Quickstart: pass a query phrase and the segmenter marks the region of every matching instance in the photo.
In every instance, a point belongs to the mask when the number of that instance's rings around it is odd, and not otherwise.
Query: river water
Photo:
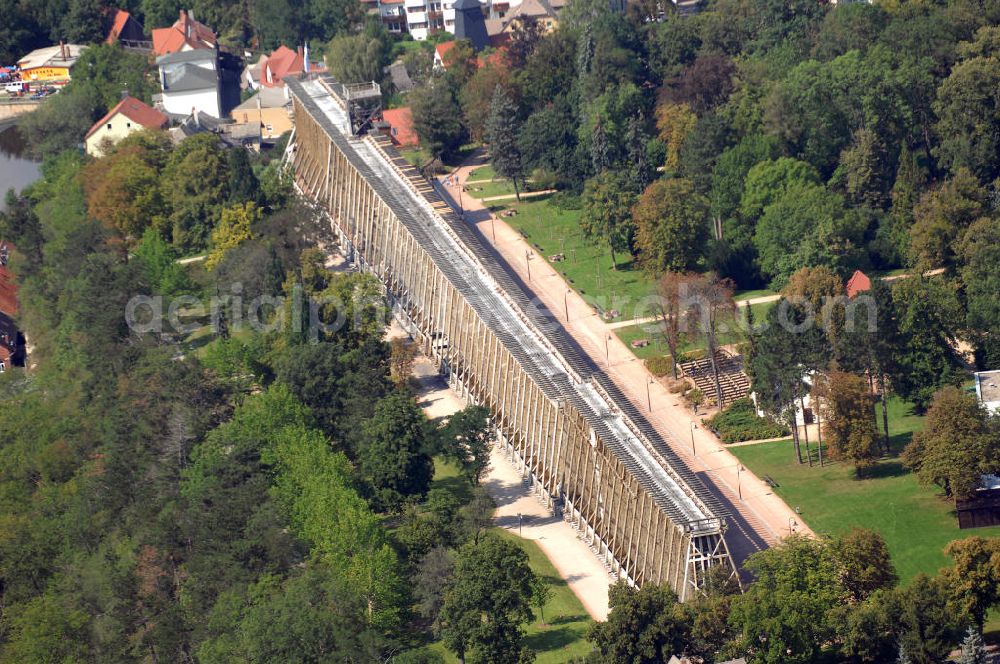
[[[0,210],[4,209],[4,201],[7,190],[12,188],[19,191],[36,180],[40,175],[40,164],[24,156],[25,146],[23,139],[15,126],[9,125],[0,125]]]

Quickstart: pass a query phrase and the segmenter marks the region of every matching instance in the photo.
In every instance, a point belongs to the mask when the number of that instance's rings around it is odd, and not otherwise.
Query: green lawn
[[[591,620],[582,605],[537,545],[532,541],[520,539],[504,530],[497,528],[493,532],[518,543],[528,555],[530,568],[551,587],[551,596],[544,610],[545,624],[544,627],[536,608],[535,619],[526,629],[525,645],[536,651],[538,664],[560,664],[585,655],[592,649],[586,638],[586,633]],[[444,655],[446,661],[450,664],[459,660],[439,642],[434,642],[431,649]]]
[[[639,359],[645,359],[669,354],[669,350],[664,342],[658,322],[647,322],[616,329],[615,333],[622,342],[626,344]],[[745,312],[742,308],[738,310],[739,317],[737,326],[728,328],[719,338],[723,345],[737,344],[746,340],[745,319]],[[751,305],[755,323],[766,320],[768,310],[774,306],[773,302]],[[680,348],[681,352],[704,348],[704,343],[699,339],[682,343]],[[631,341],[645,339],[649,341],[649,345],[639,348],[630,348]],[[651,315],[647,312],[644,316]]]
[[[470,172],[467,182],[474,182],[486,180],[491,180],[496,178],[496,174],[491,164],[486,164]]]
[[[506,195],[515,196],[515,191],[513,185],[508,181],[479,181],[466,184],[465,194],[478,199]],[[534,190],[528,182],[528,188],[521,192]]]
[[[596,244],[585,238],[579,224],[580,210],[564,210],[550,204],[548,196],[492,207],[494,211],[510,208],[518,211],[517,215],[505,220],[525,236],[543,260],[554,254],[564,253],[566,259],[552,265],[566,277],[571,286],[590,304],[598,306],[603,310],[615,309],[621,312],[623,320],[646,314],[648,307],[640,301],[653,293],[653,286],[646,276],[635,266],[627,255],[616,255],[619,262],[618,270],[613,270],[609,250],[602,244]]]
[[[837,463],[821,468],[797,464],[790,440],[729,449],[746,465],[759,476],[767,474],[780,485],[775,491],[793,508],[801,509],[802,519],[818,534],[839,534],[856,525],[876,530],[885,538],[901,579],[904,583],[920,572],[932,574],[949,563],[942,551],[948,542],[975,535],[987,537],[1000,536],[1000,527],[959,531],[953,503],[940,497],[936,488],[919,485],[915,477],[905,470],[896,455],[922,425],[922,418],[913,414],[909,404],[890,398],[890,434],[894,456],[880,461],[870,479],[856,480],[852,467]]]
[[[546,557],[534,542],[521,539],[500,528],[496,528],[492,531],[519,544],[528,553],[530,568],[552,588],[551,597],[544,610],[545,623],[543,627],[537,611],[535,619],[526,629],[526,645],[538,653],[537,663],[542,664],[559,664],[584,655],[591,650],[584,637],[591,620],[582,605]],[[435,457],[435,473],[432,488],[443,488],[450,491],[465,503],[470,499],[471,488],[467,480],[461,476],[455,464]],[[444,655],[447,662],[458,662],[456,658],[439,642],[434,642],[431,649]]]

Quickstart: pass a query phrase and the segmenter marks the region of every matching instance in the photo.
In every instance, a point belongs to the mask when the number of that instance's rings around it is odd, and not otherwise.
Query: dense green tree
[[[636,224],[636,246],[645,269],[654,274],[670,271],[681,271],[695,268],[699,258],[703,255],[708,235],[708,200],[694,191],[691,181],[679,179],[662,179],[654,182],[643,192],[633,209],[633,218]]]
[[[874,414],[874,398],[867,383],[861,376],[837,371],[830,373],[822,398],[823,434],[832,459],[847,461],[854,465],[856,474],[860,477],[876,463],[878,432]]]
[[[785,538],[780,545],[751,556],[745,565],[755,576],[755,581],[744,594],[733,599],[730,621],[740,632],[737,639],[740,652],[746,652],[757,662],[813,662],[823,645],[836,632],[836,625],[831,622],[830,611],[844,600],[845,592],[839,582],[836,560],[822,543],[800,536]]]
[[[181,265],[177,264],[176,257],[170,247],[154,229],[147,229],[135,251],[135,258],[140,262],[144,274],[153,292],[165,295],[178,295],[190,289],[192,285],[189,277]]]
[[[521,128],[519,136],[519,145],[524,165],[527,170],[539,169],[558,174],[569,181],[580,171],[576,164],[576,136],[570,111],[552,103],[529,116]]]
[[[915,433],[903,456],[905,463],[916,472],[922,483],[939,485],[946,495],[964,499],[972,496],[980,485],[982,474],[1000,471],[1000,437],[988,425],[985,412],[974,395],[962,393],[957,387],[946,387],[934,394],[922,431]]]
[[[853,601],[859,603],[866,601],[879,590],[891,590],[898,580],[886,543],[880,534],[864,528],[854,527],[845,534],[833,540],[830,545],[834,556],[841,568],[841,581]]]
[[[965,230],[976,220],[987,212],[987,192],[968,170],[960,169],[953,178],[946,181],[938,188],[923,194],[913,210],[914,223],[910,231],[910,252],[919,269],[928,270],[943,267],[949,268],[955,265],[957,245]]]
[[[757,220],[768,206],[780,200],[789,190],[804,185],[819,183],[819,175],[815,168],[804,162],[785,157],[768,161],[762,161],[751,167],[746,174],[739,204],[740,213],[745,219]],[[760,152],[770,151],[769,142],[763,139],[756,144],[749,144],[746,149],[754,156]]]
[[[986,367],[1000,365],[1000,305],[995,295],[1000,287],[1000,221],[988,218],[975,221],[966,231],[959,247],[959,257],[962,265],[960,272],[966,303],[966,325],[972,331],[976,346],[977,363]]]
[[[611,664],[655,664],[669,660],[673,656],[684,652],[689,644],[691,627],[684,609],[671,589],[663,585],[645,584],[639,590],[620,580],[609,588],[609,612],[607,621],[592,624],[587,639],[592,642],[602,657],[601,661]]]
[[[952,565],[942,571],[941,578],[951,593],[954,605],[961,613],[969,616],[981,633],[989,611],[1000,604],[1000,538],[971,537],[950,542],[944,550],[953,560]]]
[[[919,408],[926,408],[934,392],[941,386],[954,383],[958,378],[956,371],[960,363],[954,348],[956,329],[961,323],[960,307],[952,286],[939,278],[912,277],[895,282],[892,287],[892,297],[900,336],[891,378],[894,391],[904,398],[915,402]]]
[[[1000,118],[997,114],[998,99],[996,91],[1000,85],[999,53],[994,52],[987,56],[973,57],[957,64],[939,87],[935,107],[939,119],[936,129],[940,141],[936,153],[943,165],[956,174],[962,167],[971,170],[981,181],[988,182],[996,178],[1000,171],[996,164],[996,155],[1000,147],[997,136],[1000,131]],[[992,28],[985,28],[978,34],[987,39]]]
[[[434,156],[438,158],[453,154],[461,145],[465,137],[465,130],[461,122],[461,109],[457,100],[455,88],[448,77],[435,76],[422,88],[416,89],[408,96],[414,119],[414,127],[418,135]]]
[[[493,434],[489,410],[481,406],[469,406],[451,415],[439,433],[439,443],[440,453],[457,463],[462,473],[473,486],[478,485],[489,464],[492,438]]]
[[[630,254],[635,228],[632,217],[632,208],[636,200],[636,195],[627,179],[616,173],[605,171],[586,182],[582,196],[583,209],[580,219],[580,223],[585,235],[593,240],[605,243],[610,251],[613,269],[617,269],[616,253]]]
[[[228,174],[227,153],[219,146],[217,138],[213,134],[207,133],[190,137],[171,152],[164,167],[162,177],[172,185],[164,190],[164,198],[171,212],[165,221],[167,225],[163,230],[172,238],[174,246],[183,251],[206,246],[212,229],[218,221],[224,202],[228,197]]]
[[[394,392],[377,403],[372,418],[365,424],[363,441],[358,451],[361,471],[372,485],[380,508],[389,511],[398,511],[406,500],[412,497],[422,499],[428,491],[433,473],[433,462],[426,452],[426,418],[413,399],[404,392]]]
[[[277,661],[296,662],[315,661],[330,658],[346,661],[374,661],[380,659],[389,646],[385,637],[367,624],[364,602],[350,590],[329,566],[314,562],[300,573],[285,581],[275,576],[265,576],[246,591],[245,597],[230,591],[222,595],[208,618],[209,628],[219,635],[202,643],[197,652],[198,658],[208,661],[229,661],[236,659],[256,662]]]
[[[759,256],[762,273],[770,278],[773,285],[782,285],[797,269],[810,266],[825,265],[844,273],[859,262],[866,228],[865,220],[854,211],[847,208],[843,198],[820,185],[810,184],[799,184],[793,186],[765,209],[757,225],[753,240]]]
[[[19,128],[26,138],[29,153],[39,157],[54,155],[62,151],[76,147],[90,127],[106,110],[98,92],[92,88],[83,87],[72,91],[68,88],[62,93],[51,98],[41,107],[19,121]]]
[[[337,81],[346,84],[381,82],[383,78],[383,69],[389,64],[390,46],[382,39],[364,34],[341,34],[334,37],[327,48],[326,61],[330,72]]]
[[[454,574],[445,594],[439,620],[445,644],[463,661],[471,655],[476,664],[518,664],[523,647],[523,625],[532,619],[531,601],[537,580],[527,562],[527,554],[513,541],[494,535],[489,535],[459,548],[456,558]]]
[[[489,145],[491,162],[495,172],[502,177],[507,179],[513,184],[517,200],[520,201],[520,192],[524,185],[525,173],[524,165],[518,142],[519,123],[517,115],[517,108],[507,91],[499,84],[493,91],[489,114],[484,128],[484,138]]]

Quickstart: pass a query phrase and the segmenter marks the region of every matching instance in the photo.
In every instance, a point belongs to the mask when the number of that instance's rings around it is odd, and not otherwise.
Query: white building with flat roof
[[[1000,414],[1000,370],[994,370],[992,371],[978,372],[974,373],[975,388],[978,400],[987,410],[990,414]]]

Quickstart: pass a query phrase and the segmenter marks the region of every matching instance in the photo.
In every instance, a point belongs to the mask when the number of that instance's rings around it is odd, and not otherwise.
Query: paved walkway
[[[727,504],[733,514],[728,542],[736,560],[741,563],[747,555],[765,547],[791,532],[813,533],[770,487],[741,465],[713,434],[700,426],[694,414],[650,374],[627,346],[611,333],[611,329],[577,293],[569,289],[562,277],[545,260],[533,260],[530,277],[526,270],[525,252],[537,258],[537,254],[519,233],[499,218],[492,217],[480,201],[465,197],[464,219],[478,230],[486,247],[491,247],[536,301],[561,322],[583,351],[603,369],[661,433],[671,446],[705,482],[707,487]],[[474,155],[456,170],[460,187],[474,168],[486,162],[481,155]],[[454,197],[458,187],[439,187],[439,191],[455,209],[459,209]]]
[[[580,600],[590,616],[596,620],[606,620],[608,613],[608,592],[612,579],[607,570],[569,523],[554,517],[526,487],[519,473],[503,455],[494,448],[489,469],[482,482],[497,505],[495,520],[497,525],[524,539],[534,541]],[[422,356],[415,362],[414,373],[421,385],[418,395],[418,402],[430,418],[446,417],[465,407],[466,403],[438,375],[432,361]],[[406,335],[394,321],[389,333],[389,338]]]
[[[629,320],[606,323],[607,327],[613,330],[632,326],[658,322],[659,318],[655,316],[647,316],[649,317],[638,318]],[[764,296],[742,300],[737,300],[735,303],[737,307],[745,307],[758,304],[777,301],[782,297],[779,293],[774,295]]]

